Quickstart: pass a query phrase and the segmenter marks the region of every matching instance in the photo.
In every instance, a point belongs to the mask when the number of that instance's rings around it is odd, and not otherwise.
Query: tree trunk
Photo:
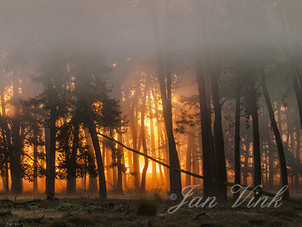
[[[128,189],[128,178],[126,172],[123,172],[124,173],[123,176],[123,187],[126,192]],[[125,171],[126,171],[127,167],[126,168],[125,156],[125,152],[123,148],[121,146],[122,150],[122,164],[123,166]],[[131,162],[128,163],[130,167],[131,163]]]
[[[148,101],[149,107],[150,119],[150,123],[151,141],[151,148],[152,152],[151,152],[154,157],[156,157],[155,140],[154,119],[154,115],[152,105],[152,98],[151,100],[152,94],[152,89],[153,88],[149,89],[149,94]],[[152,162],[152,180],[153,186],[156,183],[157,179],[157,174],[156,163],[154,162]],[[155,103],[155,100],[153,96],[153,100]]]
[[[112,163],[116,164],[114,165],[112,165],[112,181],[113,191],[117,191],[117,168],[116,168],[118,164],[117,157],[117,151],[115,147],[115,144],[111,141],[106,141],[106,142],[109,147],[111,151],[111,155]],[[110,130],[110,135],[112,139],[114,137],[113,134],[112,130]]]
[[[266,141],[262,143],[264,144],[263,145],[265,153],[265,187],[267,188],[269,184],[269,151],[267,141]]]
[[[67,158],[70,158],[69,163],[69,169],[67,177],[67,192],[68,194],[72,194],[76,193],[76,173],[77,167],[76,169],[77,163],[77,152],[79,145],[79,125],[75,124],[77,125],[74,125],[73,135],[73,139],[72,152],[70,157]]]
[[[225,156],[225,151],[223,131],[222,124],[222,118],[220,98],[219,91],[218,79],[221,72],[220,71],[221,68],[220,65],[218,67],[218,69],[214,69],[215,66],[209,61],[209,65],[211,69],[210,76],[211,85],[212,91],[212,96],[213,100],[215,117],[214,126],[214,139],[216,151],[216,170],[217,188],[216,186],[217,192],[217,199],[223,202],[227,200],[227,188],[226,184],[227,180],[226,163]],[[221,64],[220,61],[218,64]]]
[[[299,113],[300,121],[300,126],[302,129],[302,104],[301,85],[299,87],[298,76],[299,78],[298,72],[295,66],[292,65],[292,74],[294,89],[296,97]]]
[[[196,156],[196,149],[192,149],[193,166],[193,173],[200,174],[200,158],[197,154]],[[193,185],[197,185],[200,184],[200,179],[199,179],[195,177],[193,177]]]
[[[132,102],[130,117],[131,132],[132,136],[133,149],[137,150],[137,118],[135,114],[135,106],[133,105],[137,104],[135,101],[133,104]],[[139,190],[140,174],[139,159],[139,155],[137,154],[133,154],[133,168],[134,182],[135,188],[137,191]]]
[[[144,154],[148,155],[147,145],[146,140],[145,125],[145,121],[146,103],[147,93],[149,85],[149,77],[147,74],[147,78],[145,84],[144,94],[142,98],[143,99],[142,101],[141,120],[141,129],[140,138],[142,145]],[[140,192],[143,193],[146,191],[146,177],[147,171],[149,164],[149,160],[145,156],[144,161],[144,167],[142,172],[142,176]],[[150,100],[150,97],[149,98]]]
[[[280,133],[281,138],[283,138],[282,122],[281,112],[281,108],[282,104],[281,102],[278,102],[277,118],[278,122],[277,121],[278,125],[278,126]]]
[[[254,181],[254,187],[261,185],[261,163],[260,142],[259,124],[258,115],[258,100],[257,93],[254,82],[255,81],[251,80],[249,86],[249,102],[252,120],[253,134],[253,148],[254,168],[254,173],[253,177]],[[258,198],[261,196],[261,189],[259,193],[255,192],[255,197]]]
[[[301,135],[301,132],[298,128],[296,131],[297,142],[296,153],[296,159],[295,157],[296,162],[296,166],[301,166],[300,154],[301,144],[301,140],[300,142],[301,138],[300,139]],[[299,186],[299,181],[300,173],[298,168],[297,171],[297,172],[295,176],[295,187],[298,188]]]
[[[6,153],[4,155],[5,159],[4,168],[4,177],[3,188],[5,193],[8,193],[9,191],[9,170],[8,166],[9,160],[9,156],[12,151],[11,146],[10,137],[6,120],[5,119],[6,114],[5,111],[5,103],[3,91],[1,89],[0,93],[1,105],[1,116],[3,119],[2,118],[0,122],[2,126],[3,123],[3,127],[1,127],[5,146]]]
[[[155,114],[158,137],[158,154],[160,158],[164,158],[167,162],[167,151],[163,153],[161,152],[166,142],[163,135],[163,130],[160,123],[160,120],[158,108],[158,103],[156,99],[155,101]],[[160,165],[160,174],[162,178],[165,180],[161,182],[165,182],[165,187],[167,188],[171,187],[169,185],[169,170],[165,169],[163,171],[163,169]],[[152,93],[152,94],[155,100],[156,94],[154,87],[153,86]]]
[[[114,192],[114,188],[113,173],[113,168],[110,168],[110,164],[115,160],[112,160],[112,151],[111,153],[108,149],[107,151],[108,145],[108,141],[104,139],[103,140],[102,147],[104,151],[106,157],[103,159],[105,160],[104,165],[106,166],[107,170],[106,178],[108,183],[110,184],[112,192],[113,190]]]
[[[241,182],[241,169],[240,171],[241,166],[240,147],[240,140],[241,142],[240,135],[240,108],[241,92],[240,85],[238,82],[238,86],[236,90],[236,95],[235,114],[235,137],[234,139],[235,143],[235,147],[234,151],[235,155],[235,162],[234,160],[235,168],[235,184],[240,184]],[[233,197],[236,201],[241,193],[234,193]],[[239,188],[236,188],[236,192],[238,189]]]
[[[89,134],[89,130],[86,126],[84,129],[85,134],[85,138],[88,146],[88,156],[89,182],[88,191],[93,194],[97,193],[98,191],[97,180],[97,176],[95,172],[96,168],[95,164],[94,149],[91,137]]]
[[[181,179],[180,172],[178,171],[180,168],[179,160],[175,142],[173,130],[172,112],[171,93],[171,84],[169,81],[171,80],[171,76],[169,74],[167,80],[168,81],[167,85],[165,85],[165,81],[163,73],[164,72],[160,69],[159,72],[159,80],[162,100],[163,102],[163,112],[167,135],[169,148],[169,153],[170,175],[170,192],[176,194],[178,199],[182,199],[181,186]],[[162,68],[161,65],[159,68]],[[163,63],[158,63],[161,64]]]
[[[56,131],[57,131],[56,127],[56,123],[57,115],[56,107],[53,103],[50,112],[50,142],[49,153],[47,157],[48,161],[47,162],[48,166],[47,171],[47,186],[46,190],[47,194],[47,199],[52,201],[55,197],[55,192],[56,164],[55,162],[56,158]]]
[[[87,109],[88,115],[88,127],[91,137],[94,148],[96,158],[97,162],[97,167],[99,178],[99,195],[101,199],[106,199],[107,197],[106,185],[104,167],[103,161],[102,159],[100,146],[97,134],[96,126],[93,118],[91,106],[88,106],[88,111]]]
[[[38,149],[37,145],[34,144],[33,150],[34,152],[34,164],[33,179],[33,193],[38,193],[38,182],[37,178],[38,174]]]
[[[245,155],[244,166],[242,172],[242,179],[243,185],[247,185],[248,184],[247,182],[249,165],[248,160],[249,156],[250,142],[248,134],[246,137],[245,144],[246,148],[245,151]]]
[[[284,149],[281,136],[276,122],[272,105],[268,91],[267,86],[264,69],[263,68],[260,77],[261,75],[261,77],[263,92],[266,104],[268,109],[270,121],[271,121],[271,126],[273,130],[276,142],[278,149],[279,161],[281,172],[281,179],[282,185],[283,187],[288,185],[286,160],[285,158]],[[284,191],[284,196],[288,198],[289,196],[289,190]]]
[[[159,34],[159,30],[156,12],[154,7],[151,3],[151,11],[153,22],[154,31],[156,48],[156,53],[158,72],[158,77],[161,96],[163,107],[163,113],[166,130],[168,140],[169,150],[170,177],[170,193],[175,193],[178,199],[182,199],[181,178],[180,172],[178,171],[180,168],[179,160],[176,146],[174,136],[173,130],[171,94],[171,76],[169,72],[169,67],[167,70],[166,77],[165,79],[164,65],[164,60],[162,50],[160,43]],[[167,85],[165,80],[167,78]]]
[[[211,137],[211,130],[209,110],[208,111],[206,88],[204,76],[204,72],[202,66],[202,61],[200,56],[195,59],[195,65],[196,69],[197,79],[199,95],[200,110],[201,118],[201,130],[202,140],[203,162],[203,171],[204,179],[203,183],[204,197],[208,197],[214,195],[214,190],[212,170]]]
[[[22,179],[21,174],[22,176],[21,155],[23,146],[21,137],[20,132],[21,127],[20,122],[20,107],[19,94],[18,77],[14,74],[13,81],[13,88],[14,110],[14,115],[12,125],[12,141],[13,151],[10,158],[11,176],[12,183],[11,190],[15,195],[20,195],[22,192]]]
[[[186,153],[186,170],[190,172],[191,171],[192,161],[192,149],[194,145],[194,131],[192,130],[189,131],[191,132],[188,132],[187,152]],[[185,183],[186,186],[191,185],[191,176],[187,175],[186,174]]]
[[[272,143],[270,133],[267,139],[269,154],[269,181],[268,185],[271,190],[274,186],[274,177],[275,173],[274,166],[274,157],[273,152],[270,151],[273,149],[273,145]]]
[[[45,185],[45,193],[47,193],[48,182],[49,168],[49,162],[50,146],[50,129],[49,127],[45,127],[44,129],[45,143],[45,147],[44,145],[46,159],[45,164],[46,162],[46,168]]]
[[[123,176],[122,172],[123,166],[122,162],[123,154],[123,148],[120,146],[118,146],[117,151],[117,167],[118,171],[117,188],[117,192],[121,194],[123,193]],[[118,133],[118,139],[122,144],[122,137],[120,133]]]

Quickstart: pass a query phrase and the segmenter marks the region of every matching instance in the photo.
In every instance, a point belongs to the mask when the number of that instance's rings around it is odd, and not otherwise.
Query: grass
[[[106,201],[102,201],[97,199],[73,199],[71,198],[52,201],[39,200],[26,206],[20,206],[14,207],[10,205],[1,204],[0,213],[6,211],[10,210],[12,215],[0,217],[0,226],[18,226],[19,220],[38,218],[44,216],[40,223],[23,223],[23,226],[48,226],[52,227],[91,226],[161,226],[165,227],[172,226],[246,226],[302,226],[302,206],[301,202],[289,202],[285,203],[279,208],[257,208],[249,209],[244,206],[234,209],[230,209],[231,202],[211,209],[207,208],[203,208],[191,209],[184,207],[174,214],[168,215],[166,211],[171,205],[171,201],[164,201],[152,196],[139,199],[110,199]],[[17,200],[17,202],[22,202],[22,200]]]
[[[158,210],[158,205],[156,201],[157,200],[155,200],[143,198],[138,200],[137,209],[137,214],[143,216],[155,216]]]

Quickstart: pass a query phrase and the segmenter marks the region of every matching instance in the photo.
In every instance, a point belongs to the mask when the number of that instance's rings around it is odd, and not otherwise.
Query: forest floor
[[[230,201],[223,205],[218,205],[213,208],[197,208],[191,209],[185,206],[173,214],[168,214],[167,210],[172,206],[176,204],[170,201],[152,197],[141,199],[122,199],[114,198],[103,201],[98,199],[84,198],[62,198],[52,201],[48,201],[41,199],[30,199],[24,198],[16,199],[8,197],[3,197],[0,201],[0,226],[49,226],[53,227],[90,226],[152,226],[156,227],[161,226],[249,226],[302,226],[302,200],[297,200],[294,202],[285,202],[278,208],[254,208],[250,209],[246,207],[246,203],[237,208],[231,208],[234,202]]]

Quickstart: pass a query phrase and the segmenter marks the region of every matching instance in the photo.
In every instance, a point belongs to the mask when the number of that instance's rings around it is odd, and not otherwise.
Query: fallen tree
[[[119,145],[128,150],[151,160],[169,169],[170,169],[170,166],[167,164],[155,158],[143,153],[131,148],[116,140],[104,134],[100,133],[97,134]],[[204,179],[204,176],[197,174],[181,169],[175,169],[175,171],[178,171],[185,174],[201,179]],[[276,194],[269,192],[261,190],[261,194],[271,197],[274,197]],[[255,187],[247,186],[248,185],[243,185],[239,184],[243,187],[250,191],[258,191]],[[225,182],[226,185],[228,186],[232,186],[237,185],[237,184],[229,182]],[[294,200],[284,197],[281,199],[288,201],[292,201]],[[215,183],[217,182],[216,179],[214,179],[210,180]]]

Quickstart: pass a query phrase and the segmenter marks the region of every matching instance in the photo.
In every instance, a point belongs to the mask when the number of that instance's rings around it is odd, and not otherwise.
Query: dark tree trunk
[[[117,168],[116,168],[118,164],[117,157],[117,149],[115,148],[115,144],[111,141],[106,141],[106,142],[109,147],[111,151],[111,155],[112,163],[116,164],[112,166],[112,181],[113,191],[117,191]],[[114,131],[110,130],[110,137],[113,138],[113,132]]]
[[[122,172],[123,166],[122,162],[123,154],[123,148],[120,146],[118,146],[117,151],[117,167],[118,171],[117,186],[117,192],[121,194],[122,192],[123,194],[123,170]],[[118,133],[118,139],[122,144],[122,137],[120,133]]]
[[[98,191],[97,180],[97,176],[95,172],[96,168],[95,161],[94,153],[94,149],[93,144],[91,138],[89,134],[89,129],[85,127],[84,129],[85,133],[85,137],[87,142],[88,148],[88,156],[89,182],[88,191],[93,194],[97,193]]]
[[[200,174],[200,160],[199,156],[194,155],[193,158],[192,166],[193,168],[193,173]],[[193,185],[198,185],[200,184],[200,180],[194,177],[193,178]],[[192,151],[193,155],[195,153],[193,149],[193,153]]]
[[[254,168],[254,175],[253,173],[254,185],[255,187],[261,185],[261,162],[260,141],[259,125],[258,112],[258,97],[254,82],[255,81],[251,80],[249,86],[249,102],[252,120],[253,134],[253,148]],[[255,197],[257,198],[262,195],[261,194],[261,189],[259,193],[255,192]]]
[[[212,167],[211,141],[211,133],[210,117],[207,103],[206,84],[205,86],[204,72],[202,66],[202,61],[200,57],[195,58],[196,64],[196,70],[198,87],[199,95],[200,108],[201,120],[201,128],[202,142],[203,162],[204,188],[203,186],[204,193],[204,197],[208,197],[214,195],[214,187],[212,171]]]
[[[268,186],[271,190],[274,186],[274,177],[275,173],[274,162],[274,157],[273,152],[270,151],[273,149],[273,145],[272,143],[270,133],[267,139],[269,154],[269,181]]]
[[[302,85],[299,85],[299,81],[298,80],[299,74],[295,66],[292,66],[292,74],[294,89],[296,97],[299,112],[300,120],[300,126],[302,129],[302,91],[301,87]]]
[[[235,184],[241,184],[241,166],[240,147],[240,140],[241,142],[240,135],[240,108],[241,92],[240,85],[238,82],[238,86],[236,90],[235,117],[235,136],[234,140],[235,142],[235,150],[234,148],[235,158],[234,162],[235,166]],[[233,197],[234,197],[235,200],[239,197],[239,193],[234,193]],[[239,188],[236,188],[236,192],[238,189]]]
[[[158,103],[156,99],[155,102],[155,114],[157,130],[158,137],[157,135],[158,143],[158,154],[160,158],[165,157],[167,152],[164,152],[164,156],[161,151],[162,151],[162,147],[164,146],[165,142],[163,135],[161,126],[160,121],[158,107]],[[160,174],[162,180],[164,180],[160,182],[165,182],[165,185],[168,185],[167,188],[169,188],[169,185],[168,186],[169,181],[169,172],[167,169],[163,171],[162,166],[159,166]],[[156,95],[155,94],[154,87],[152,90],[152,94],[155,100]]]
[[[262,166],[262,181],[261,179],[262,183],[264,189],[266,187],[267,171],[267,154],[266,141],[262,140],[261,146],[262,154],[262,159],[264,156],[264,162]]]
[[[151,142],[151,150],[152,156],[156,156],[155,142],[154,121],[153,123],[154,117],[154,115],[152,105],[152,98],[151,100],[152,94],[152,89],[153,88],[149,89],[148,105],[149,105],[150,123]],[[155,184],[157,180],[157,176],[156,163],[154,162],[152,162],[152,183]],[[153,96],[153,99],[155,102],[154,98]]]
[[[131,107],[130,120],[131,130],[133,146],[133,149],[137,150],[137,118],[135,114],[135,105],[138,103],[134,102]],[[133,154],[133,171],[135,188],[138,192],[139,191],[140,175],[139,159],[139,155],[137,154]]]
[[[273,107],[270,98],[267,86],[264,69],[263,68],[260,77],[261,75],[261,77],[263,92],[266,104],[268,109],[271,126],[273,130],[278,150],[280,168],[281,170],[281,179],[282,185],[283,187],[288,185],[286,160],[285,158],[284,149],[280,133],[275,119]],[[284,195],[285,197],[289,197],[289,190],[285,190]]]
[[[181,179],[180,172],[178,171],[180,168],[179,160],[175,142],[173,130],[172,112],[171,93],[171,75],[167,75],[167,80],[168,82],[166,86],[163,73],[162,66],[159,66],[159,81],[161,93],[161,95],[163,103],[163,112],[167,135],[169,148],[169,153],[170,175],[170,192],[176,194],[178,199],[182,199],[181,186]],[[158,64],[162,64],[162,61],[161,63]]]
[[[128,181],[127,174],[122,171],[122,173],[125,173],[122,175],[123,179],[123,185],[122,185],[125,191],[126,190],[127,192],[128,188]],[[121,146],[122,152],[122,166],[125,171],[126,169],[125,156],[125,152],[123,148]],[[131,163],[131,162],[128,163],[130,167]]]
[[[263,145],[265,153],[265,186],[268,187],[269,183],[269,151],[267,143],[267,141],[266,141],[262,143],[264,144]]]
[[[5,162],[4,165],[4,170],[2,174],[4,175],[2,175],[3,185],[3,192],[5,193],[9,193],[9,175],[8,162]]]
[[[105,152],[105,156],[106,156],[104,160],[106,161],[104,165],[107,167],[107,173],[106,178],[108,183],[109,181],[111,188],[111,190],[114,191],[114,187],[113,174],[113,168],[110,168],[111,164],[114,160],[112,158],[112,151],[111,153],[108,149],[107,151],[108,145],[108,141],[104,139],[103,140],[102,147]]]
[[[38,193],[38,177],[37,179],[38,175],[38,146],[34,144],[33,150],[34,152],[34,164],[33,179],[33,193]]]
[[[169,72],[169,66],[167,69],[166,77],[165,79],[164,61],[162,49],[161,44],[160,46],[159,30],[156,12],[154,7],[151,3],[150,9],[151,7],[151,14],[154,30],[156,48],[156,52],[158,72],[158,77],[161,96],[163,107],[163,114],[167,136],[169,149],[169,154],[170,176],[170,193],[176,194],[178,199],[182,199],[181,186],[181,176],[179,171],[180,167],[178,155],[174,137],[173,128],[172,114],[171,91],[171,76]]]
[[[281,138],[283,137],[282,122],[281,111],[281,107],[282,105],[280,101],[279,104],[277,112],[278,127],[279,129]]]
[[[194,131],[192,130],[189,131],[191,132],[188,132],[187,152],[186,153],[186,170],[190,172],[191,172],[192,160],[192,151],[194,144]],[[191,176],[186,174],[185,183],[186,186],[191,185]]]
[[[12,153],[10,159],[11,179],[12,183],[11,190],[15,195],[20,195],[22,192],[23,187],[22,186],[22,176],[21,155],[23,147],[22,140],[20,132],[21,131],[20,118],[20,107],[19,94],[18,77],[15,75],[13,79],[13,88],[14,110],[14,116],[12,124],[12,146],[13,148]]]
[[[76,175],[77,167],[76,169],[77,163],[77,152],[79,145],[79,125],[75,124],[77,125],[74,125],[73,134],[73,142],[71,156],[67,158],[71,159],[69,161],[68,167],[69,169],[67,177],[67,192],[68,194],[72,194],[76,193]]]
[[[296,153],[296,166],[301,166],[300,154],[301,144],[301,140],[300,142],[301,138],[300,139],[301,135],[301,132],[298,128],[296,131],[297,142]],[[299,188],[299,183],[300,173],[298,169],[297,172],[295,176],[295,187]]]
[[[149,77],[148,75],[145,84],[144,94],[142,98],[143,99],[142,101],[141,120],[141,129],[140,138],[142,145],[144,154],[148,155],[146,139],[145,126],[145,119],[146,105],[146,101],[147,93],[149,85]],[[146,177],[147,171],[149,164],[149,160],[145,156],[144,161],[144,167],[142,172],[142,176],[140,192],[143,193],[146,191]]]
[[[247,181],[249,170],[249,165],[248,160],[249,156],[250,142],[249,136],[247,134],[245,142],[246,149],[245,150],[245,157],[244,166],[242,172],[243,180],[242,178],[243,185],[247,185],[248,184]]]
[[[47,188],[46,186],[47,198],[49,200],[53,200],[55,196],[55,183],[56,173],[55,175],[56,167],[55,161],[56,157],[56,131],[57,131],[56,127],[56,123],[57,115],[56,106],[52,104],[52,106],[50,110],[50,131],[49,154],[47,154],[47,160],[48,158],[47,165],[48,163],[47,174]]]
[[[220,66],[215,69],[213,65],[209,62],[211,69],[210,77],[212,92],[212,96],[213,100],[215,117],[214,126],[214,139],[216,151],[216,170],[217,188],[216,186],[217,194],[217,199],[222,202],[226,201],[227,197],[227,184],[226,186],[227,178],[225,152],[224,140],[222,124],[222,120],[221,105],[220,100],[218,80],[220,72]],[[217,64],[221,64],[220,62]]]
[[[45,185],[45,193],[47,193],[48,182],[49,166],[49,162],[50,146],[50,129],[49,127],[45,127],[44,129],[45,143],[45,147],[44,145],[46,159],[45,164],[46,162],[46,168]]]
[[[3,91],[1,89],[0,93],[1,105],[1,110],[2,114],[1,115],[2,119],[0,119],[0,124],[2,131],[5,148],[6,153],[4,155],[5,161],[4,165],[3,188],[5,193],[8,193],[9,191],[9,169],[8,165],[9,161],[9,156],[12,152],[11,145],[11,141],[7,123],[5,119],[6,114],[5,111],[5,103]]]
[[[88,123],[87,121],[89,131],[91,136],[92,142],[94,147],[95,155],[97,163],[97,169],[99,177],[99,194],[101,199],[106,199],[107,197],[106,185],[105,176],[104,166],[101,154],[101,151],[99,142],[97,134],[96,126],[94,122],[93,115],[92,111],[91,106],[88,106],[88,111],[87,109],[88,115]]]

